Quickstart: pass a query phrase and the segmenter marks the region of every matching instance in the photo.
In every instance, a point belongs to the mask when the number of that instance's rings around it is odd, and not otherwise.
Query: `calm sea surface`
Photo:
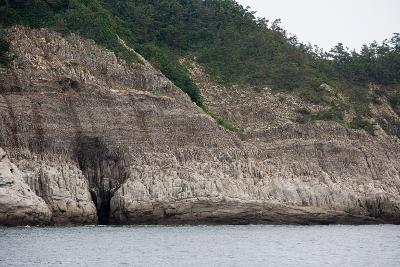
[[[360,266],[400,266],[400,226],[384,225],[386,226],[188,226],[168,227],[152,226],[144,227],[57,227],[41,228],[37,227],[25,228],[0,228],[0,266],[167,266]]]

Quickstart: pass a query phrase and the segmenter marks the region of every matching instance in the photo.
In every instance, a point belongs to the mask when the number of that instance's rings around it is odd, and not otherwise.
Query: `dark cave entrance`
[[[127,173],[125,166],[126,159],[120,151],[116,149],[112,149],[112,146],[106,144],[97,137],[88,137],[87,136],[78,138],[76,155],[80,168],[87,179],[89,183],[90,193],[93,202],[96,207],[98,220],[98,224],[105,225],[112,223],[111,212],[111,200],[115,192],[126,179]]]
[[[102,190],[99,192],[91,188],[90,193],[92,200],[97,210],[98,224],[101,225],[107,225],[110,223],[111,197],[112,199],[111,193],[110,191],[106,191]]]

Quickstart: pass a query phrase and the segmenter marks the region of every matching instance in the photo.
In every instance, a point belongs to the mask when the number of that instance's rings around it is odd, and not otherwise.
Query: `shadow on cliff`
[[[88,180],[89,184],[90,193],[97,210],[98,222],[101,225],[105,225],[110,224],[110,202],[114,194],[125,181],[128,177],[128,171],[126,167],[126,162],[129,162],[126,157],[126,153],[123,153],[117,149],[113,149],[98,137],[94,137],[82,135],[78,135],[76,146],[75,156],[83,173]]]

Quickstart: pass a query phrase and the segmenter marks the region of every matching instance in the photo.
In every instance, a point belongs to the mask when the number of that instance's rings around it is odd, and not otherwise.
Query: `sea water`
[[[0,228],[0,266],[247,266],[371,266],[396,267],[400,266],[400,226],[388,225],[356,226],[249,226],[144,226],[102,227],[96,226],[74,227],[28,227]]]

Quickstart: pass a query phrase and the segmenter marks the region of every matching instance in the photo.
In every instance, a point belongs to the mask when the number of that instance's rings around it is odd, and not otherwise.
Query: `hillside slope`
[[[260,110],[261,115],[245,126],[240,109],[237,116],[221,104],[221,112],[226,112],[238,126],[249,129],[241,135],[225,130],[193,103],[191,99],[156,69],[142,64],[131,64],[119,59],[111,52],[98,46],[94,42],[75,35],[63,35],[44,29],[36,30],[18,26],[10,28],[2,32],[14,56],[8,68],[0,68],[0,145],[8,154],[7,160],[0,168],[0,209],[8,214],[20,214],[16,217],[0,216],[0,224],[53,223],[57,224],[80,223],[154,224],[185,223],[400,223],[400,140],[381,131],[375,136],[331,122],[298,124],[284,118],[277,124],[266,125],[263,121],[269,109]],[[30,190],[23,205],[12,205],[15,190],[26,190]],[[275,99],[266,93],[266,99],[302,102],[285,93]],[[214,100],[204,92],[210,105]]]
[[[281,91],[291,94],[310,104],[317,104],[324,107],[323,112],[311,112],[305,108],[298,117],[298,123],[317,120],[335,121],[350,128],[363,129],[372,133],[374,126],[371,122],[371,111],[369,107],[375,98],[369,94],[368,87],[370,83],[393,87],[400,83],[400,33],[395,34],[389,39],[380,43],[374,42],[361,48],[360,52],[350,51],[340,43],[327,53],[314,46],[301,43],[279,26],[279,20],[272,22],[262,18],[256,18],[253,12],[232,0],[191,0],[187,1],[165,0],[154,1],[144,0],[32,0],[26,1],[0,0],[0,27],[20,24],[35,28],[45,27],[66,34],[73,32],[83,37],[93,39],[99,44],[113,51],[118,57],[132,63],[140,61],[135,53],[123,46],[119,40],[119,36],[128,45],[140,53],[177,86],[190,96],[193,102],[208,112],[208,108],[203,102],[203,96],[186,69],[178,61],[183,57],[199,62],[212,80],[226,86],[238,85],[244,88],[271,88],[274,92]],[[400,95],[398,90],[388,95],[394,105],[400,106]],[[215,119],[230,130],[236,128],[224,122],[220,114],[211,113]],[[343,101],[332,101],[330,93],[343,96]],[[0,65],[6,64],[2,55],[2,43],[0,38]],[[320,88],[328,88],[329,93]]]

